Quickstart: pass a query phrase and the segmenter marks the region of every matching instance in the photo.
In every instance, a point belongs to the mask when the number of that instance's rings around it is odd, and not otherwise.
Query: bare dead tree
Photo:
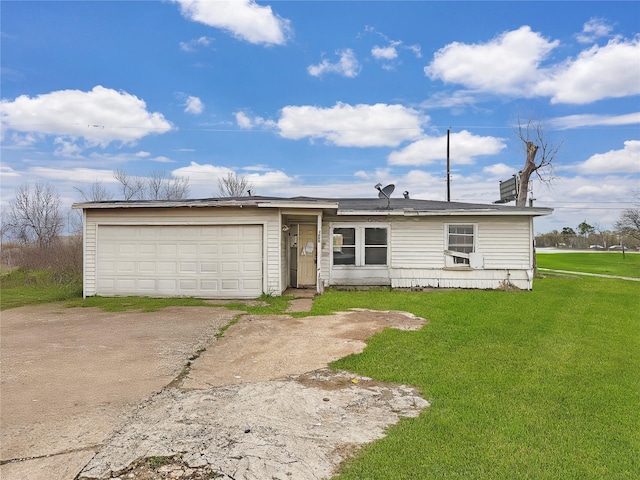
[[[635,202],[636,208],[630,208],[623,210],[618,221],[614,225],[617,232],[623,235],[629,236],[637,240],[640,240],[640,192],[638,192],[633,195],[637,198]]]
[[[167,200],[178,200],[187,198],[190,192],[189,181],[189,177],[173,177],[175,178],[168,179],[164,186],[163,193],[163,198]]]
[[[148,185],[149,199],[158,200],[179,200],[187,197],[189,193],[189,177],[170,177],[168,173],[164,171],[152,171],[147,180]]]
[[[520,187],[516,201],[516,206],[525,208],[529,189],[529,183],[531,176],[535,173],[542,182],[551,182],[552,164],[563,143],[555,144],[549,141],[548,135],[540,121],[535,122],[531,118],[524,125],[518,116],[518,122],[515,130],[518,137],[524,145],[526,154],[525,166],[519,173],[519,183]]]
[[[122,170],[118,169],[113,172],[114,178],[120,183],[122,196],[125,200],[140,199],[144,199],[146,195],[145,190],[145,182],[139,177],[129,175]]]
[[[240,175],[235,172],[230,172],[223,177],[218,179],[219,196],[224,197],[238,197],[247,195],[247,191],[253,188],[252,184],[244,175]]]
[[[79,192],[83,200],[87,202],[93,202],[108,201],[113,199],[113,194],[104,186],[102,182],[96,180],[86,191],[78,187],[73,188],[78,192]]]
[[[172,177],[165,171],[152,171],[148,177],[130,176],[120,169],[113,172],[115,179],[120,183],[122,196],[126,200],[177,200],[186,198],[189,193],[189,177]]]
[[[63,217],[60,210],[60,196],[51,184],[36,183],[32,188],[28,183],[17,188],[15,197],[9,204],[6,220],[6,230],[19,242],[24,245],[30,245],[34,244],[42,248],[49,247],[57,241],[64,225]]]

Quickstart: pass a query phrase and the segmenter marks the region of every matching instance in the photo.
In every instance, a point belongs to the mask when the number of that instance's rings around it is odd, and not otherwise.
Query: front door
[[[317,234],[316,225],[300,225],[297,249],[297,283],[299,287],[307,287],[316,285],[317,271]]]

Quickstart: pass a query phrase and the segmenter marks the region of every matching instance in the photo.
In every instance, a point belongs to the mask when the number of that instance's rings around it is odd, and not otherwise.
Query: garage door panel
[[[212,279],[203,279],[200,283],[201,290],[206,291],[216,292],[219,291],[219,284],[218,280]]]
[[[241,269],[240,268],[240,262],[238,261],[226,261],[220,263],[220,269],[221,273],[227,274],[230,273],[240,273]]]
[[[152,292],[156,290],[156,281],[153,279],[140,279],[138,282],[138,287],[141,291]]]
[[[238,279],[225,279],[220,282],[221,286],[221,291],[226,292],[236,292],[240,291],[240,280]]]
[[[177,245],[175,244],[160,244],[158,250],[159,255],[164,256],[170,256],[175,257],[177,254]]]
[[[157,263],[148,261],[138,262],[138,272],[144,274],[151,274],[156,273],[156,264]]]
[[[198,263],[196,262],[180,262],[179,271],[179,273],[183,274],[186,273],[198,273]]]
[[[134,262],[128,261],[119,261],[117,262],[116,263],[116,272],[122,274],[131,273],[135,272],[135,266]]]
[[[198,291],[198,283],[197,279],[181,279],[179,282],[179,286],[182,291],[186,291],[190,290],[194,292]]]
[[[256,243],[254,244],[243,244],[242,247],[242,251],[243,255],[247,255],[260,253],[262,249],[262,248],[261,244]]]
[[[242,272],[245,273],[254,273],[261,272],[262,270],[262,266],[261,262],[255,262],[246,261],[242,262]]]
[[[200,254],[204,256],[217,256],[219,253],[219,246],[216,244],[201,244],[200,247]]]
[[[97,259],[97,295],[181,295],[211,297],[258,297],[263,291],[262,226],[107,226],[99,225],[98,230]]]
[[[135,291],[136,283],[134,279],[117,279],[115,284],[115,288],[120,291],[127,292],[131,292]]]
[[[200,269],[201,273],[214,274],[218,272],[219,268],[218,263],[213,263],[203,262],[201,263],[200,264]]]
[[[118,254],[122,255],[133,254],[136,252],[136,246],[132,244],[120,244],[117,250]]]
[[[138,254],[141,255],[146,255],[155,256],[156,252],[156,245],[154,244],[148,244],[142,243],[138,245]]]
[[[240,248],[238,244],[223,243],[221,246],[222,250],[222,254],[227,255],[236,255],[240,253]]]

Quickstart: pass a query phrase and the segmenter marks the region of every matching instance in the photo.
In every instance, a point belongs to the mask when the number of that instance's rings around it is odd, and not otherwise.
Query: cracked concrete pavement
[[[234,478],[328,478],[353,445],[362,445],[382,436],[385,428],[403,416],[415,416],[428,404],[410,387],[379,384],[363,378],[353,384],[354,375],[326,370],[327,363],[365,348],[364,340],[385,327],[418,329],[425,321],[400,312],[355,311],[320,317],[305,317],[244,315],[216,342],[216,334],[240,312],[213,307],[174,307],[151,313],[131,312],[109,313],[87,308],[65,309],[61,304],[11,309],[2,313],[1,473],[2,479],[67,480],[77,478],[106,478],[116,475],[139,457],[180,455],[191,466],[211,465],[219,472],[231,472]]]

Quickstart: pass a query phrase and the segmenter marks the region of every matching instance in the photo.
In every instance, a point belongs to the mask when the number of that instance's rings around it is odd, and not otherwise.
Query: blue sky
[[[527,2],[205,1],[1,1],[1,206],[12,200],[15,188],[28,182],[50,182],[58,189],[65,206],[82,199],[74,187],[86,190],[97,181],[119,198],[113,170],[122,170],[134,177],[157,171],[189,178],[191,198],[218,196],[218,178],[234,171],[250,179],[255,194],[280,196],[377,197],[374,185],[395,183],[397,197],[406,189],[415,198],[446,200],[446,135],[449,128],[453,201],[490,203],[499,198],[499,181],[508,179],[525,165],[522,143],[513,131],[518,119],[540,121],[550,144],[562,145],[555,159],[550,185],[532,181],[534,205],[555,208],[554,215],[536,220],[537,233],[577,225],[584,220],[603,229],[611,228],[623,209],[633,205],[633,193],[640,191],[640,2]]]

